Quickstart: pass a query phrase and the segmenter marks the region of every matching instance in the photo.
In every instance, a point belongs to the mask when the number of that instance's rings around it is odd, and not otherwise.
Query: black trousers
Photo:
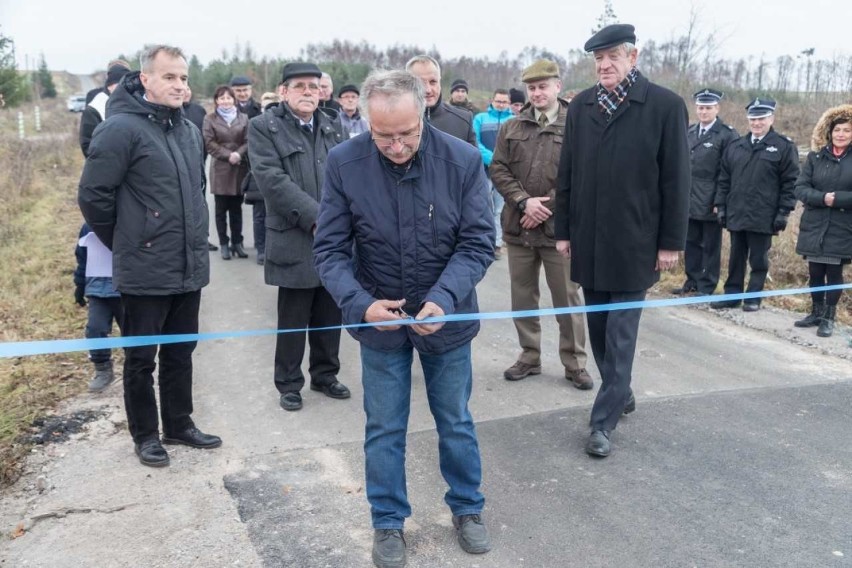
[[[590,425],[592,429],[614,430],[631,393],[632,369],[642,308],[599,312],[587,312],[589,339],[595,360],[601,375],[601,386],[598,392],[591,412]],[[646,296],[646,291],[629,292],[615,292],[597,291],[583,288],[586,306],[643,301]]]
[[[833,265],[814,262],[809,262],[809,287],[819,287],[843,284],[843,270],[844,266],[841,264]],[[825,303],[829,306],[837,306],[843,291],[842,289],[828,291],[812,292],[811,295],[814,303]]]
[[[300,366],[304,356],[306,335],[310,346],[309,363],[309,371],[312,385],[323,386],[335,382],[340,368],[339,354],[340,336],[340,329],[325,331],[316,331],[293,333],[281,333],[277,335],[274,365],[274,383],[280,393],[299,392],[306,382]],[[324,287],[301,289],[279,287],[278,298],[278,329],[296,329],[340,326],[342,321],[341,312],[331,296]]]
[[[722,227],[715,221],[704,221],[689,219],[687,237],[685,249],[685,268],[688,286],[697,288],[698,292],[705,295],[712,294],[715,290],[719,280],[721,257]]]
[[[746,292],[758,292],[763,290],[769,267],[769,259],[768,254],[772,240],[772,235],[747,231],[729,231],[731,239],[731,244],[728,268],[728,276],[724,286],[725,294],[743,293],[747,260],[750,267],[750,274]],[[745,301],[749,303],[760,304],[760,298]]]
[[[157,406],[153,385],[153,374],[157,357],[159,365],[158,377],[160,397],[160,416],[162,420],[164,436],[169,436],[194,426],[190,416],[193,410],[192,399],[192,354],[196,346],[196,342],[181,343],[125,348],[124,383],[124,397],[129,429],[136,443],[158,438]],[[124,336],[144,336],[168,334],[194,334],[198,332],[198,319],[201,291],[163,296],[137,296],[122,294],[123,320],[121,328]]]
[[[230,242],[237,244],[243,242],[242,227],[242,196],[234,196],[214,195],[215,207],[215,219],[220,245],[224,246],[228,246],[229,240],[227,230],[228,220],[230,223],[231,235]]]

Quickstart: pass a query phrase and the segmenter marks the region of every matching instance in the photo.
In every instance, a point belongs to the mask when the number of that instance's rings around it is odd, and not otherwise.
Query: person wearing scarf
[[[210,171],[210,191],[214,195],[216,225],[221,247],[220,252],[224,260],[230,260],[233,254],[240,258],[249,257],[243,246],[242,223],[242,183],[248,172],[247,159],[247,144],[248,116],[238,110],[234,93],[231,87],[222,85],[214,91],[215,111],[205,117],[202,130],[206,148],[212,159]],[[227,232],[230,224],[230,238]]]
[[[598,83],[578,94],[570,103],[566,120],[556,192],[555,234],[557,250],[571,260],[570,277],[583,288],[586,305],[602,305],[645,300],[646,290],[659,280],[660,272],[675,267],[686,240],[690,183],[690,167],[687,137],[688,115],[684,101],[674,93],[651,82],[638,71],[635,28],[625,23],[604,27],[585,44],[585,50],[594,55]],[[621,416],[637,409],[632,389],[632,370],[641,313],[641,308],[587,313],[589,339],[601,377],[601,384],[590,416],[591,433],[584,448],[590,456],[605,457],[611,452],[610,438]]]

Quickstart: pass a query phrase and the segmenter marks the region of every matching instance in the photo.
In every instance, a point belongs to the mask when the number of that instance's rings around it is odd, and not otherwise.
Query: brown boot
[[[584,390],[589,390],[593,388],[594,382],[592,378],[588,373],[585,368],[577,370],[566,370],[565,376],[567,380],[574,384],[577,389]]]
[[[508,380],[515,381],[523,379],[531,375],[537,375],[541,374],[541,365],[532,365],[517,361],[516,363],[504,372],[504,378]]]

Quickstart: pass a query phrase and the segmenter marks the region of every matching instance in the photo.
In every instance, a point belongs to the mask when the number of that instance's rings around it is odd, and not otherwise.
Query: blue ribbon
[[[717,301],[744,300],[778,296],[793,295],[852,288],[852,283],[844,284],[792,289],[654,300],[517,311],[454,314],[420,320],[408,319],[386,322],[351,324],[318,328],[243,330],[207,333],[84,339],[8,342],[0,343],[0,358],[4,358],[105,349],[123,348],[222,339],[275,335],[283,333],[304,333],[310,330],[319,331],[433,323],[494,320],[622,310],[633,309],[659,308],[712,302]]]

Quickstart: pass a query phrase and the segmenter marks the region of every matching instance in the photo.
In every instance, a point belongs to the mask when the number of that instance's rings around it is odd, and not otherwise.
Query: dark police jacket
[[[115,289],[124,294],[153,296],[186,293],[198,290],[209,283],[208,211],[203,192],[205,183],[203,147],[200,133],[184,116],[181,108],[174,109],[152,104],[143,99],[144,90],[137,71],[124,76],[109,100],[106,119],[95,129],[79,186],[78,201],[85,220],[98,237],[113,253],[113,276]]]
[[[689,212],[689,219],[701,221],[716,221],[716,215],[713,211],[722,156],[728,144],[739,137],[737,131],[718,117],[705,136],[699,139],[700,124],[694,124],[689,127],[687,135],[690,152],[692,179]]]
[[[796,206],[795,183],[799,174],[798,151],[792,140],[771,129],[757,145],[751,144],[751,134],[746,134],[730,144],[723,155],[715,204],[725,208],[727,219],[727,228],[731,231],[748,231],[772,235],[774,218],[779,214],[786,215]]]
[[[345,325],[362,323],[366,311],[376,299],[406,299],[405,311],[416,316],[424,303],[430,301],[440,306],[447,315],[478,312],[478,306],[475,288],[492,262],[495,232],[488,184],[478,149],[425,124],[416,156],[408,169],[398,168],[380,154],[369,136],[357,136],[334,148],[330,152],[314,247],[314,260],[323,283],[340,307]],[[479,331],[479,321],[447,322],[438,332],[420,337],[408,325],[394,331],[380,331],[375,328],[350,329],[351,336],[372,349],[388,351],[412,344],[420,353],[442,354],[468,343]]]
[[[796,249],[797,253],[806,256],[826,256],[845,259],[852,258],[852,154],[848,150],[839,160],[826,147],[816,152],[810,152],[796,184],[796,196],[805,206],[800,223],[800,229]],[[825,194],[835,192],[835,200],[832,207],[826,206],[824,200]]]
[[[683,250],[687,231],[690,180],[689,153],[686,137],[688,117],[684,101],[674,93],[640,76],[609,122],[599,110],[595,87],[582,91],[569,105],[557,183],[555,234],[556,240],[571,240],[571,278],[585,288],[603,291],[645,291],[660,278],[655,268],[658,250]]]

